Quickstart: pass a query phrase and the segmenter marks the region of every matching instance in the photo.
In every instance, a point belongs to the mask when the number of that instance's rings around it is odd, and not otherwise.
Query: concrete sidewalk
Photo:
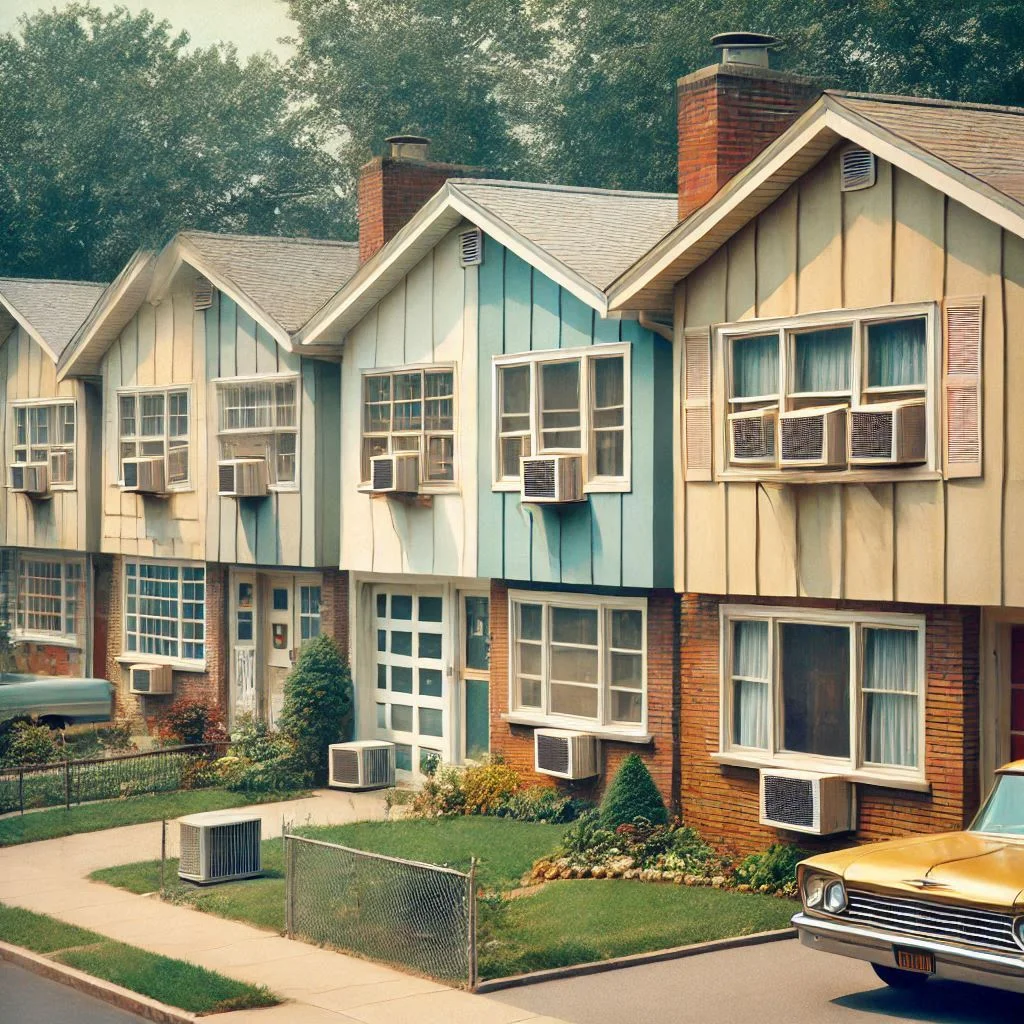
[[[222,1024],[512,1024],[523,1020],[535,1024],[561,1024],[556,1020],[482,996],[475,996],[357,958],[324,950],[240,923],[88,881],[87,874],[99,868],[159,857],[160,823],[156,822],[0,849],[0,901],[44,913],[153,952],[186,960],[249,983],[264,984],[289,1002],[273,1008],[217,1015]],[[381,795],[322,791],[309,798],[248,808],[262,817],[264,838],[280,836],[282,819],[301,823],[332,824],[385,817]]]

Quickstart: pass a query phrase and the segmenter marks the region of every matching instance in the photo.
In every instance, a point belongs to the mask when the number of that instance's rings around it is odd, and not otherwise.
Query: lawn
[[[246,984],[194,965],[110,940],[96,933],[70,925],[48,916],[0,904],[0,940],[47,955],[51,959],[172,1006],[197,1014],[204,1014],[275,1005],[281,1001],[265,988]]]
[[[308,794],[300,792],[281,794],[251,794],[230,792],[222,789],[203,789],[145,795],[76,806],[68,810],[61,808],[38,811],[0,819],[0,847],[8,846],[157,820],[177,818],[182,815],[259,803],[296,799]]]

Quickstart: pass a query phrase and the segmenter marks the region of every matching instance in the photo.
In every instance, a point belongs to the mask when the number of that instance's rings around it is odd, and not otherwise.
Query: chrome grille
[[[1012,931],[1013,915],[944,904],[924,899],[892,897],[851,890],[848,894],[849,905],[844,917],[853,922],[869,925],[904,934],[946,940],[987,949],[1020,954],[1021,949],[1014,940]]]

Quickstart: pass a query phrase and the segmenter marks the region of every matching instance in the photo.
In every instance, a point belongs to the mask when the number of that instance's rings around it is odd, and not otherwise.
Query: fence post
[[[19,785],[18,789],[19,795],[19,807],[21,815],[24,815],[24,771],[22,768],[19,772]]]
[[[66,759],[64,763],[65,781],[65,804],[66,810],[70,810],[70,795],[71,791],[70,772],[70,761]]]
[[[476,940],[477,920],[477,907],[476,874],[477,862],[476,858],[472,856],[468,879],[468,971],[469,991],[475,992],[477,987],[477,944]]]
[[[167,819],[163,819],[161,823],[161,845],[160,868],[160,893],[162,898],[165,891],[165,873],[166,851]]]
[[[286,933],[287,938],[294,938],[294,913],[295,891],[295,838],[285,835],[286,906],[285,911]]]

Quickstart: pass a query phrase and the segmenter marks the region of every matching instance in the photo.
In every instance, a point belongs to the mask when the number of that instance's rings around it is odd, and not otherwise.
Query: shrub
[[[3,758],[3,764],[7,766],[32,765],[46,764],[62,760],[64,755],[59,734],[45,726],[35,725],[28,721],[22,720],[12,724],[5,744],[6,748]]]
[[[191,744],[223,742],[228,738],[220,708],[202,700],[190,698],[181,698],[173,703],[161,716],[159,724],[159,734],[162,739],[181,744]]]
[[[607,792],[601,805],[600,814],[602,827],[613,830],[620,825],[631,823],[637,818],[643,818],[654,824],[668,824],[668,814],[661,796],[645,764],[637,754],[631,754],[621,764],[612,783]]]
[[[728,868],[729,862],[725,859],[692,828],[685,826],[680,826],[672,831],[668,848],[666,852],[663,865],[666,870],[681,871],[685,873],[711,877],[720,874]]]
[[[588,864],[597,864],[605,860],[618,845],[615,832],[603,827],[600,812],[595,809],[585,813],[563,833],[560,846],[560,852],[577,863]]]
[[[756,890],[795,892],[796,886],[796,865],[809,855],[794,845],[775,843],[763,852],[749,855],[738,864],[735,871],[735,880],[740,884],[749,885]]]
[[[499,760],[495,759],[476,765],[467,766],[463,772],[462,785],[464,796],[464,814],[494,814],[503,803],[521,788],[521,779],[517,771]]]
[[[519,821],[561,824],[575,821],[585,812],[594,808],[588,802],[569,795],[552,786],[535,786],[521,789],[507,797],[494,812],[497,816],[510,818]]]
[[[353,689],[349,666],[342,658],[332,638],[323,634],[302,649],[296,666],[286,681],[281,723],[283,735],[292,741],[299,766],[319,783],[325,783],[327,775],[327,749],[330,744],[350,739],[352,719]]]
[[[427,777],[420,789],[412,799],[412,812],[416,815],[426,817],[451,816],[464,813],[466,799],[463,784],[464,772],[456,766],[442,764],[437,767],[433,775]]]

